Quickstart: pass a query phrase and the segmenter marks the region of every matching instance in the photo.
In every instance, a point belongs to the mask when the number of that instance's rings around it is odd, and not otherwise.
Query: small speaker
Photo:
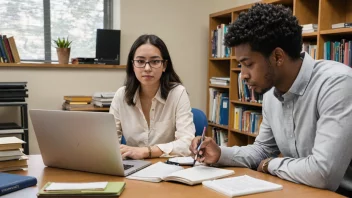
[[[120,62],[120,38],[121,32],[120,30],[104,29],[97,29],[96,42],[96,58],[98,62],[107,63],[119,64]]]

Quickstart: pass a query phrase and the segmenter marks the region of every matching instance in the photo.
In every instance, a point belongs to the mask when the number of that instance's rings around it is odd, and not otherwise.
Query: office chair
[[[196,131],[195,134],[195,136],[201,136],[204,128],[208,126],[208,121],[206,116],[204,112],[199,109],[195,108],[192,108],[193,117]]]
[[[195,136],[201,136],[204,128],[208,126],[208,123],[207,118],[204,112],[199,109],[195,108],[192,108],[191,112],[193,113],[193,117],[196,131],[195,134]],[[123,135],[121,139],[121,144],[126,144],[126,141]]]

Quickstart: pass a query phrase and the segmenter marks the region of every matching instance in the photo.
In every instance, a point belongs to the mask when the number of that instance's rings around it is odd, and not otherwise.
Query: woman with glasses
[[[141,159],[165,156],[186,156],[190,155],[189,146],[194,137],[195,131],[189,98],[185,88],[182,84],[180,79],[174,70],[171,58],[164,42],[158,37],[154,35],[141,35],[134,43],[131,48],[128,56],[125,82],[123,87],[119,88],[116,93],[110,108],[110,112],[114,115],[116,123],[118,135],[121,141],[122,134],[126,140],[126,145],[121,145],[120,148],[123,158]]]

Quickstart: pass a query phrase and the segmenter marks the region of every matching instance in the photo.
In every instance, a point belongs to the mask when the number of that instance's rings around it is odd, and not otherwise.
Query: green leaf
[[[56,45],[57,48],[69,48],[71,45],[72,41],[69,41],[69,37],[67,35],[67,38],[64,37],[60,38],[59,36],[57,40],[53,40]]]

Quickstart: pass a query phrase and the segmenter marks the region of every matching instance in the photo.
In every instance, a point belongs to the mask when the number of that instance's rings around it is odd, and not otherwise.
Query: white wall
[[[165,0],[121,0],[121,50],[121,58],[122,62],[126,62],[128,50],[137,37],[145,33],[157,35],[163,39],[169,49],[176,71],[181,78],[189,93],[192,106],[206,111],[206,96],[207,70],[208,64],[207,59],[209,18],[208,14],[242,5],[259,1],[257,0]]]
[[[121,15],[115,13],[114,28],[118,30],[121,25],[122,34],[121,41],[121,64],[125,64],[129,48],[137,37],[144,33],[152,33],[161,37],[166,43],[170,51],[177,72],[180,76],[189,92],[192,106],[200,109],[205,110],[206,100],[206,90],[208,35],[209,14],[218,11],[253,2],[256,0],[165,0],[121,0],[121,5],[117,4],[120,0],[114,0],[114,11],[121,10]],[[0,67],[0,81],[28,81],[29,97],[27,100],[30,109],[61,109],[64,95],[90,95],[97,91],[114,91],[123,85],[125,70],[91,69],[68,69],[62,68],[58,69],[40,68],[35,69],[25,68],[6,68]],[[7,108],[4,110],[0,111],[0,122],[5,122],[16,120],[19,116],[18,111],[14,111],[15,108]],[[40,153],[31,122],[29,122],[29,133],[30,153],[35,154]],[[121,16],[121,20],[116,19]]]

